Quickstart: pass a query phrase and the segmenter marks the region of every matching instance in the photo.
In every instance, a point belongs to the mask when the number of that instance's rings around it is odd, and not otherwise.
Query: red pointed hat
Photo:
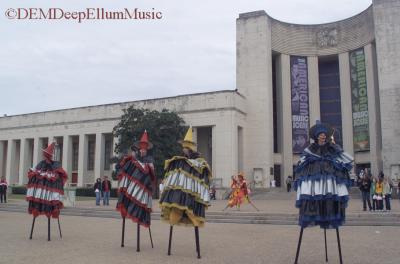
[[[140,149],[146,149],[144,150],[151,149],[153,146],[153,144],[149,141],[148,136],[148,134],[146,130],[145,130],[139,142],[136,142],[135,145],[136,146]]]
[[[44,154],[46,154],[50,156],[52,158],[54,154],[55,142],[51,142],[53,143],[49,144],[47,148],[42,150]]]

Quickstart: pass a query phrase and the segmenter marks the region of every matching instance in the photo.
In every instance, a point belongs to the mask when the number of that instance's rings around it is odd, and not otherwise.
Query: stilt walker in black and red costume
[[[163,182],[164,188],[160,198],[161,215],[161,219],[170,224],[168,255],[171,255],[171,248],[173,225],[179,225],[194,226],[197,257],[201,258],[200,250],[199,231],[199,227],[204,226],[205,220],[205,211],[208,207],[210,203],[210,197],[209,190],[210,182],[212,177],[211,170],[205,159],[201,158],[199,153],[196,150],[196,143],[193,141],[192,128],[190,127],[184,139],[181,143],[183,150],[184,156],[175,156],[170,159],[165,161],[165,174]]]
[[[67,174],[61,166],[59,162],[53,160],[54,155],[55,143],[51,143],[43,152],[44,160],[40,161],[36,167],[29,170],[28,177],[29,178],[27,188],[26,199],[29,203],[28,212],[33,215],[33,219],[30,236],[30,240],[32,237],[33,231],[36,218],[40,215],[45,215],[48,219],[48,241],[50,241],[50,217],[58,219],[58,224],[60,237],[62,237],[59,218],[60,211],[63,207],[62,201],[64,193],[64,185],[67,179]]]
[[[145,131],[142,136],[140,141],[135,143],[132,147],[132,155],[125,156],[123,159],[117,166],[118,188],[118,198],[117,209],[120,213],[123,219],[121,247],[124,247],[125,219],[128,218],[137,223],[137,252],[140,252],[140,225],[149,229],[150,240],[153,248],[153,244],[150,226],[151,222],[152,202],[152,194],[156,179],[154,170],[153,159],[147,152],[152,148],[152,144],[148,139],[148,133]]]

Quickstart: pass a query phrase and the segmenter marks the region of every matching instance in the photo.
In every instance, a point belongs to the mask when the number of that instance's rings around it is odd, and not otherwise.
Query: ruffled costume
[[[31,214],[35,217],[41,215],[45,215],[48,217],[58,218],[63,205],[62,201],[64,193],[64,185],[67,179],[67,174],[61,166],[60,162],[52,161],[49,163],[43,160],[33,169],[29,169],[28,176],[29,180],[27,186],[26,200],[29,202],[28,209],[29,214]]]
[[[336,228],[342,225],[345,221],[345,212],[349,198],[348,188],[351,184],[349,172],[352,168],[353,158],[342,150],[340,146],[327,141],[327,144],[321,145],[314,143],[305,149],[295,170],[295,177],[294,188],[297,192],[296,203],[296,207],[299,208],[299,225],[304,228],[311,226],[318,225],[322,228]]]

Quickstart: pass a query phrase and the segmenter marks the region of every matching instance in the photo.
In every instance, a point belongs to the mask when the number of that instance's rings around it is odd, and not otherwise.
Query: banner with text
[[[353,134],[354,152],[363,151],[368,151],[370,147],[369,130],[369,123],[368,102],[367,91],[366,70],[364,49],[363,48],[352,51],[349,55],[350,63],[351,87],[352,106]]]
[[[308,146],[309,142],[308,131],[309,133],[309,102],[308,79],[308,75],[307,58],[300,56],[290,56],[291,82],[291,94],[292,128],[292,142],[293,153],[300,153]]]

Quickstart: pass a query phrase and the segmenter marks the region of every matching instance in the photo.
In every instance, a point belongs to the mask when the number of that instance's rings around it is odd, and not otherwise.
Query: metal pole
[[[29,239],[33,239],[32,238],[34,227],[36,217],[33,217],[33,219],[31,229],[30,235]]]
[[[121,247],[124,247],[124,241],[125,227],[125,217],[123,217],[122,228],[122,234],[121,243]]]
[[[299,238],[298,243],[296,255],[295,262],[295,264],[299,263],[298,262],[299,253],[302,239],[303,231],[303,226],[301,229]]]
[[[171,255],[171,247],[172,237],[173,227],[171,224],[170,229],[169,240],[168,251],[168,255]]]
[[[340,260],[340,264],[344,263],[343,262],[342,259],[341,246],[340,241],[339,230],[340,229],[336,228],[337,238],[338,247]]]

